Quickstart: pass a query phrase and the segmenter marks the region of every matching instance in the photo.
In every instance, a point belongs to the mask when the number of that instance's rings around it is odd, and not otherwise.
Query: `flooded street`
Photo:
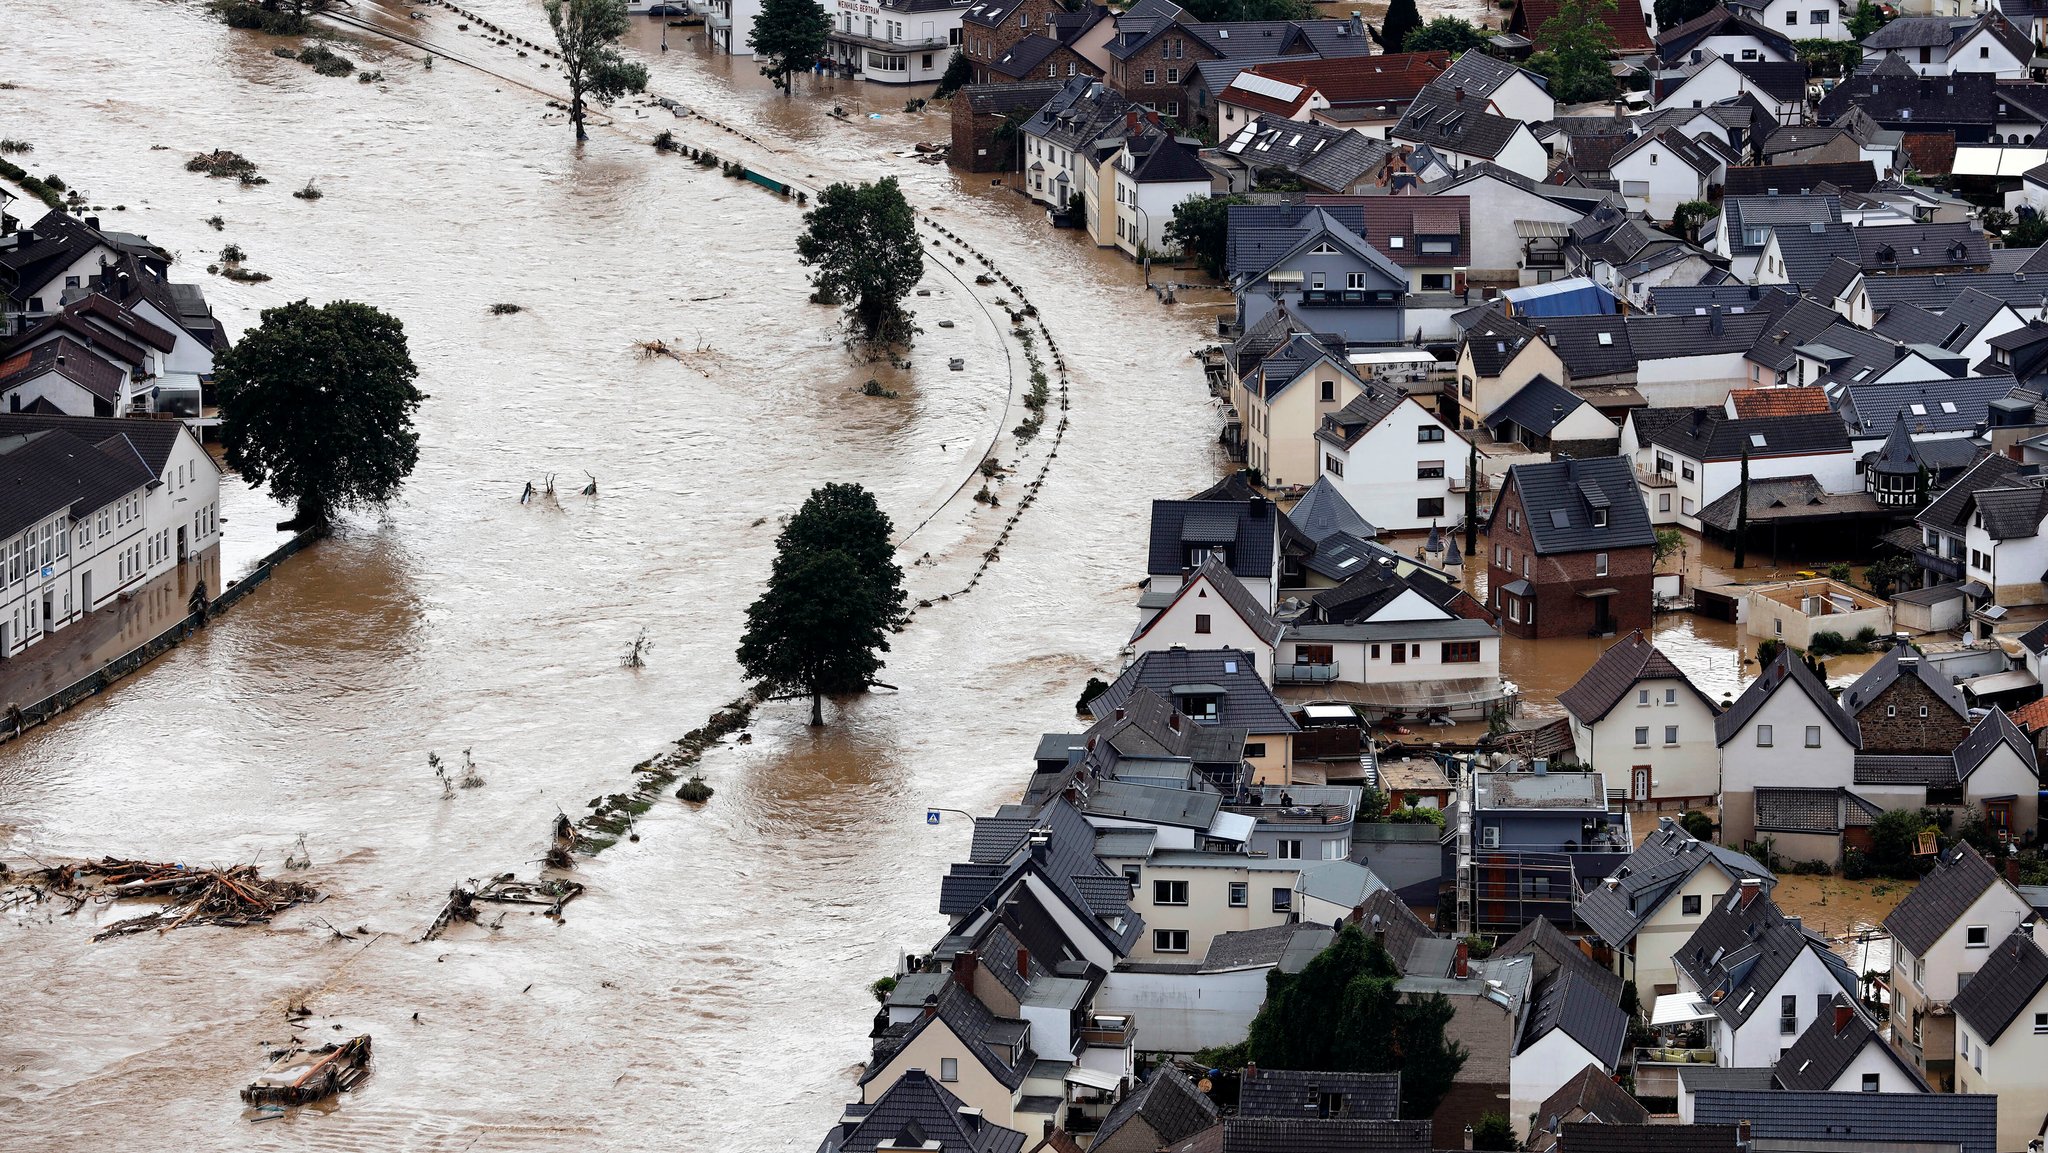
[[[360,7],[359,13],[488,65],[511,80],[376,45],[344,51],[384,80],[326,79],[185,3],[143,0],[104,7],[10,0],[0,10],[0,123],[122,228],[169,247],[233,333],[288,299],[363,299],[403,319],[422,375],[421,464],[399,501],[290,561],[234,614],[104,697],[0,750],[0,858],[123,857],[276,868],[302,833],[326,902],[285,912],[269,930],[200,928],[93,943],[87,918],[11,913],[0,933],[11,988],[0,1018],[0,1128],[19,1149],[806,1149],[837,1116],[868,1047],[869,983],[938,937],[937,876],[969,843],[965,821],[926,828],[927,805],[981,810],[1016,797],[1038,733],[1072,726],[1071,703],[1090,674],[1112,675],[1133,622],[1149,500],[1201,489],[1216,475],[1215,415],[1189,350],[1214,341],[1213,309],[1155,304],[1132,266],[1062,233],[991,179],[915,162],[910,145],[948,136],[944,112],[903,114],[901,92],[841,80],[775,97],[747,59],[709,59],[648,21],[632,35],[661,92],[724,119],[764,145],[630,104],[578,154],[543,70],[440,9]],[[712,752],[703,768],[718,797],[702,812],[666,800],[578,876],[591,888],[559,925],[522,913],[416,944],[453,884],[509,871],[532,876],[557,809],[573,816],[743,688],[731,654],[783,516],[823,481],[861,481],[906,530],[912,600],[960,589],[1007,517],[956,495],[1005,419],[1017,349],[972,266],[933,265],[908,372],[855,363],[793,257],[794,206],[647,146],[659,129],[808,184],[900,174],[913,203],[995,260],[1037,304],[1072,373],[1072,423],[1042,489],[975,593],[919,612],[882,673],[900,691],[859,699],[814,733],[799,702],[763,708],[751,744]],[[375,1073],[335,1108],[252,1125],[235,1096],[302,1003],[309,1037],[375,1035]],[[1717,698],[1740,683],[1721,624],[1671,616],[1659,636]],[[276,509],[235,482],[223,486],[230,577],[275,544]],[[183,171],[188,156],[214,148],[243,153],[272,181],[249,189]],[[445,801],[425,759],[468,748],[488,784]],[[473,0],[474,11],[534,41],[549,38],[531,0]],[[204,275],[211,253],[231,241],[272,281],[240,285]],[[1556,692],[1533,667],[1581,669],[1549,649],[1508,672],[1535,696]],[[645,670],[620,668],[622,649],[644,627],[656,646]],[[521,506],[520,487],[553,474],[561,496]],[[858,395],[870,375],[902,391],[895,401]],[[682,362],[636,352],[654,338],[686,351]]]

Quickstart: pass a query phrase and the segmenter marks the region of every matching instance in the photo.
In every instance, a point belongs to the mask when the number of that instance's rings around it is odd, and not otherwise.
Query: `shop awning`
[[[1715,1015],[1712,1009],[1703,1003],[1696,993],[1672,993],[1659,996],[1654,1004],[1650,1020],[1652,1026],[1670,1025],[1712,1019]]]
[[[1067,1072],[1064,1078],[1066,1082],[1106,1091],[1113,1091],[1118,1088],[1122,1080],[1118,1075],[1104,1071],[1075,1066]]]

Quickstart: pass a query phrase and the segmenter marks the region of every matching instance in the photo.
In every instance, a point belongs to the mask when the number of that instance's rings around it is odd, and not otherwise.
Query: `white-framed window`
[[[1676,705],[1677,701],[1677,690],[1674,688],[1666,688],[1664,691],[1664,704],[1668,706]]]
[[[1278,841],[1275,855],[1277,859],[1299,860],[1302,855],[1302,842],[1298,839],[1283,839]]]
[[[1649,690],[1645,688],[1637,690],[1637,702],[1638,706],[1647,706],[1650,702]]]
[[[1500,831],[1498,826],[1489,825],[1482,829],[1482,847],[1491,849],[1498,848],[1500,843]]]
[[[1821,748],[1821,726],[1806,726],[1805,733],[1804,748]]]
[[[1248,906],[1248,884],[1244,882],[1230,882],[1228,888],[1228,903],[1231,908],[1242,908]]]
[[[1637,726],[1634,731],[1634,743],[1636,747],[1647,747],[1649,743],[1649,738],[1650,728],[1647,726]]]
[[[1327,839],[1322,842],[1322,858],[1327,861],[1345,860],[1347,856],[1347,842],[1339,839]]]
[[[944,1057],[940,1059],[940,1081],[945,1082],[958,1082],[958,1058]]]
[[[1188,949],[1188,932],[1183,929],[1156,929],[1154,933],[1154,951],[1161,953],[1186,953]]]
[[[1156,84],[1156,70],[1151,68],[1146,68],[1143,74],[1143,81],[1145,85],[1151,86]]]
[[[1983,948],[1988,947],[1988,925],[1971,925],[1966,928],[1966,947],[1973,948]]]
[[[1603,577],[1609,575],[1609,566],[1608,553],[1595,553],[1595,575]]]
[[[1861,1075],[1861,1092],[1876,1093],[1880,1091],[1880,1075],[1876,1073],[1866,1073]]]
[[[1153,884],[1153,903],[1157,906],[1184,906],[1188,904],[1188,881],[1182,880],[1154,879]]]
[[[1668,725],[1664,727],[1664,738],[1663,743],[1668,746],[1679,744],[1679,728],[1675,725]]]

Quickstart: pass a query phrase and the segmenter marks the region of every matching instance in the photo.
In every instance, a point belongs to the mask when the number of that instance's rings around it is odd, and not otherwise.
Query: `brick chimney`
[[[1015,964],[1018,977],[1028,980],[1030,959],[1028,950],[1020,945],[1016,950]]]
[[[923,1016],[928,1019],[936,1016],[938,1005],[937,995],[932,995],[928,995],[923,1004]]]
[[[1839,1035],[1845,1030],[1854,1016],[1854,1009],[1849,1005],[1837,1003],[1834,1007],[1834,1032]]]
[[[1181,728],[1181,722],[1182,718],[1180,712],[1176,711],[1169,716],[1169,726],[1172,731],[1179,732]]]
[[[1454,959],[1453,974],[1455,978],[1461,980],[1468,979],[1470,975],[1469,958],[1469,945],[1466,941],[1461,939],[1457,944]]]
[[[962,989],[971,993],[973,988],[973,980],[978,963],[976,953],[971,950],[964,950],[956,955],[952,971],[954,980]]]
[[[1761,891],[1761,880],[1753,877],[1745,877],[1740,881],[1737,902],[1737,908],[1747,909]]]

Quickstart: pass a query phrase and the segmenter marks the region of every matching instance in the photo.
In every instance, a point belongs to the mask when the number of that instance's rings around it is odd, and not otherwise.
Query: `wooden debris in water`
[[[638,342],[636,346],[642,357],[648,359],[659,357],[667,357],[678,361],[682,360],[682,355],[663,340],[655,339]]]
[[[544,906],[543,915],[553,919],[560,919],[565,905],[583,893],[583,884],[563,879],[519,880],[511,873],[503,873],[482,886],[452,888],[442,910],[423,936],[421,941],[437,939],[455,921],[478,922],[479,912],[476,906],[480,902]]]
[[[368,1075],[371,1047],[371,1035],[362,1034],[342,1042],[311,1049],[296,1045],[269,1052],[270,1063],[254,1081],[240,1091],[241,1100],[252,1106],[309,1104],[352,1089]]]
[[[311,884],[263,878],[254,864],[218,869],[104,857],[100,862],[67,864],[20,875],[1,903],[13,905],[59,896],[72,902],[65,915],[75,913],[87,903],[108,904],[117,900],[162,900],[163,908],[111,924],[93,936],[95,941],[154,929],[160,931],[194,925],[242,926],[267,923],[281,910],[320,899]]]

